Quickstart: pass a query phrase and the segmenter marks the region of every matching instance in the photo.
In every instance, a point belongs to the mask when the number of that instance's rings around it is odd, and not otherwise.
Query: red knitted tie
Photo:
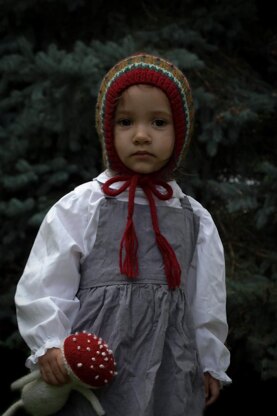
[[[137,256],[138,242],[133,222],[134,202],[136,189],[139,185],[143,190],[147,198],[149,203],[153,228],[156,238],[156,242],[162,255],[169,289],[174,289],[180,286],[181,274],[181,269],[173,249],[165,237],[161,234],[159,226],[156,205],[153,195],[162,200],[167,200],[171,198],[173,193],[171,186],[167,183],[161,180],[154,180],[147,176],[137,175],[131,176],[116,176],[106,181],[103,185],[103,191],[106,195],[114,197],[122,193],[129,187],[129,194],[127,222],[120,246],[120,269],[121,273],[126,275],[130,278],[138,276],[138,261]],[[118,189],[114,189],[110,188],[111,185],[122,180],[124,184]],[[165,193],[160,192],[157,188],[158,185],[165,189]],[[123,261],[123,254],[125,250],[125,257]]]

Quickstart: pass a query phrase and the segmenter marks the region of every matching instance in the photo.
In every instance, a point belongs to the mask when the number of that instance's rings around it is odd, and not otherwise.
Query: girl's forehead
[[[163,91],[161,89],[153,85],[149,84],[136,84],[130,86],[126,89],[125,89],[121,95],[131,93],[129,92],[139,91],[143,92],[144,91],[149,93],[149,92],[157,90],[159,91]]]
[[[151,100],[151,102],[156,103],[167,106],[170,105],[166,94],[159,88],[155,86],[146,84],[138,84],[131,86],[126,89],[122,93],[118,98],[118,105],[125,106],[134,102],[138,101],[140,102],[145,100],[149,104],[148,100]]]

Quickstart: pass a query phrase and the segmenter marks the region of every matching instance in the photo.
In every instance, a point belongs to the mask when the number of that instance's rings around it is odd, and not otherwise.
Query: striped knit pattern
[[[192,132],[194,112],[191,92],[189,84],[183,73],[175,66],[171,63],[161,58],[147,54],[136,54],[124,59],[118,63],[107,73],[102,82],[99,91],[96,109],[96,126],[102,145],[105,163],[110,168],[119,174],[133,174],[120,160],[114,148],[114,116],[117,103],[119,98],[125,89],[133,85],[142,84],[152,85],[161,89],[168,97],[171,107],[173,117],[175,133],[175,146],[172,157],[168,163],[159,173],[159,175],[168,178],[178,166],[181,160],[185,155],[188,148]]]

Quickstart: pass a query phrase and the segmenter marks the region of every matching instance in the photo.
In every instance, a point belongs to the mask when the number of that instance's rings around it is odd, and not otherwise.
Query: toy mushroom
[[[96,396],[91,389],[95,389],[103,387],[110,383],[116,374],[115,369],[116,365],[113,354],[106,343],[94,334],[84,332],[72,334],[65,339],[61,348],[63,354],[64,364],[71,379],[70,383],[59,386],[55,386],[45,383],[40,374],[40,370],[36,370],[12,383],[11,388],[13,390],[21,389],[21,399],[12,405],[2,416],[12,416],[18,408],[24,407],[27,412],[32,416],[47,416],[55,413],[61,409],[65,404],[71,391],[75,390],[81,393],[92,405],[97,415],[102,416],[105,412]]]

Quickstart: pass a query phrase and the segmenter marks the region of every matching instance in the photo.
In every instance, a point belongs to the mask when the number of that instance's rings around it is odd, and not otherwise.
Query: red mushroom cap
[[[89,386],[95,388],[103,387],[109,383],[116,374],[115,367],[116,366],[113,354],[106,343],[95,335],[84,331],[85,332],[70,335],[65,339],[62,347],[65,364],[69,372],[72,372],[75,378]]]

